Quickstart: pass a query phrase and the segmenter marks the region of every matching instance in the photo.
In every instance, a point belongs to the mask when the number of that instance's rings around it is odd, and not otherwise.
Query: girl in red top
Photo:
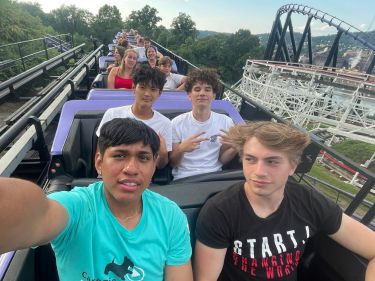
[[[132,74],[135,68],[137,61],[138,55],[136,51],[132,49],[126,49],[123,59],[119,67],[113,67],[110,72],[108,78],[108,89],[132,89]]]

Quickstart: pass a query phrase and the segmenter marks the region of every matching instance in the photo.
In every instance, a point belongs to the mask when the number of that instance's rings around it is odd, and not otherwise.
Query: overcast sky
[[[174,18],[178,16],[179,12],[183,12],[190,15],[199,30],[208,30],[222,32],[234,32],[240,29],[249,29],[253,34],[268,33],[271,31],[273,21],[277,11],[281,6],[293,2],[289,0],[179,0],[93,0],[88,1],[66,0],[62,1],[50,0],[35,0],[29,1],[21,0],[24,2],[36,2],[40,3],[44,12],[48,12],[59,7],[63,4],[68,5],[75,5],[80,8],[86,9],[96,15],[100,7],[105,4],[117,6],[124,20],[134,10],[140,10],[147,4],[157,9],[162,20],[161,24],[169,28]],[[363,31],[375,30],[375,0],[317,0],[313,1],[301,0],[293,3],[304,4],[327,13],[340,19],[358,28]],[[315,21],[312,26],[313,36],[335,33],[335,29],[329,27],[323,24],[319,21]],[[297,14],[293,14],[292,20],[295,31],[302,31],[307,18]]]

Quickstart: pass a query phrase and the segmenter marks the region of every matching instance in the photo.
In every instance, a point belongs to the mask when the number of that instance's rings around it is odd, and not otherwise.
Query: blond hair
[[[126,49],[121,62],[120,67],[120,71],[119,71],[122,76],[125,72],[125,59],[129,53],[133,52],[134,53],[135,53],[137,58],[138,58],[138,54],[134,49],[128,48],[130,49]],[[135,69],[135,66],[132,71],[133,73]]]
[[[295,164],[299,163],[304,150],[311,141],[308,133],[299,130],[282,123],[278,123],[267,121],[256,121],[254,122],[249,122],[246,124],[236,125],[231,128],[228,133],[228,136],[233,146],[238,152],[241,158],[243,155],[243,148],[245,143],[249,140],[254,137],[263,145],[271,149],[281,151],[287,154],[290,162]]]

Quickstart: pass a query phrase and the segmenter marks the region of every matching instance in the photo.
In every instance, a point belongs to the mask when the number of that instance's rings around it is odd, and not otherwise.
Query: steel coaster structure
[[[307,6],[296,4],[289,4],[281,7],[277,12],[270,36],[264,56],[265,60],[281,61],[288,62],[299,62],[304,45],[307,43],[308,61],[309,64],[316,64],[313,58],[312,47],[311,25],[313,19],[319,20],[324,23],[336,28],[337,32],[323,66],[331,66],[336,67],[337,60],[339,52],[339,45],[341,37],[344,34],[361,43],[366,48],[372,51],[372,58],[368,65],[366,73],[372,73],[375,63],[375,44],[371,43],[365,33],[344,21],[323,11]],[[297,46],[291,17],[293,13],[299,14],[307,16],[307,20],[300,40]],[[286,18],[283,26],[281,20],[281,16],[286,13]]]
[[[296,125],[306,128],[310,131],[324,130],[334,135],[338,135],[375,144],[375,75],[353,72],[340,69],[293,63],[289,63],[247,60],[242,79],[234,86],[239,92],[269,109],[279,116]],[[238,106],[242,101],[230,92],[225,92],[225,99],[230,100]]]
[[[375,75],[371,74],[375,63],[375,45],[371,43],[365,34],[351,25],[323,11],[306,6],[294,4],[289,4],[281,7],[277,12],[264,57],[264,61],[248,60],[245,65],[242,79],[233,86],[243,97],[247,97],[272,111],[278,116],[315,133],[328,132],[330,137],[329,144],[338,136],[340,136],[375,144]],[[365,74],[336,67],[339,51],[339,41],[343,34],[355,39],[372,52],[372,58]],[[316,19],[336,28],[337,34],[323,65],[319,66],[313,58],[311,36],[311,29],[312,19]],[[301,14],[308,17],[305,27],[297,48],[291,17],[293,13]],[[228,91],[224,93],[224,98],[231,101],[238,106],[242,103],[242,98]],[[307,45],[309,64],[298,63],[304,46]],[[281,16],[287,12],[284,26],[281,22]]]

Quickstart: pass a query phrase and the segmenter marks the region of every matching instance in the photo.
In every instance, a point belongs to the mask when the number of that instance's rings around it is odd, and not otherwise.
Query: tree
[[[141,10],[136,11],[132,11],[130,15],[128,17],[125,23],[125,26],[128,30],[132,28],[137,30],[140,34],[144,36],[148,36],[153,37],[154,33],[157,28],[157,23],[163,19],[157,15],[158,13],[157,9],[153,8],[148,5],[144,6]]]
[[[91,22],[94,17],[88,10],[78,8],[74,5],[67,6],[63,5],[59,8],[51,11],[49,15],[49,19],[50,23],[54,28],[54,29],[60,33],[77,33],[82,34],[87,36],[89,35]]]
[[[92,28],[94,32],[94,36],[105,44],[111,42],[114,36],[117,32],[122,30],[123,26],[122,17],[121,19],[121,14],[117,7],[115,6],[104,5],[99,9],[98,14],[93,21]]]
[[[35,17],[39,17],[43,22],[45,25],[47,22],[47,14],[44,13],[42,9],[40,4],[38,3],[23,2],[19,2],[18,4],[21,9],[27,12],[31,15]]]
[[[194,40],[196,39],[198,33],[197,31],[195,22],[192,20],[190,16],[184,13],[179,13],[178,17],[174,18],[171,25],[171,31],[178,43],[182,43],[186,41],[188,37]]]

